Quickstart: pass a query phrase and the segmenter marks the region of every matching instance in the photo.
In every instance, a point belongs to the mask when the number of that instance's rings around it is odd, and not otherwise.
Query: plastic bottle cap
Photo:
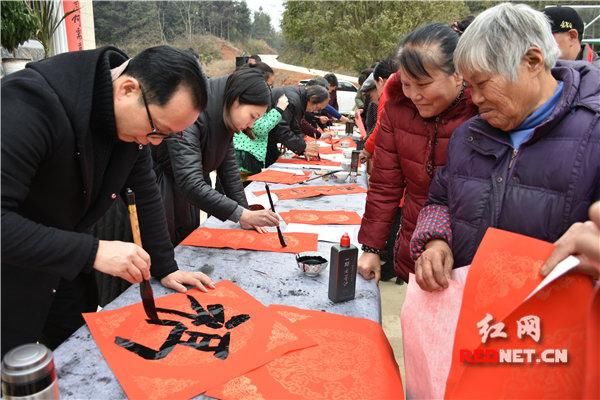
[[[341,238],[340,241],[340,246],[343,247],[350,247],[350,239],[348,233],[344,233]]]

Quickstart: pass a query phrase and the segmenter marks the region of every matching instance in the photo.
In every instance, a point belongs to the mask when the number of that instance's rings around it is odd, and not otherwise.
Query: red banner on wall
[[[66,30],[68,47],[69,51],[76,51],[83,50],[83,36],[80,11],[80,1],[63,0],[63,5],[64,13],[66,14],[73,10],[77,10],[64,19]]]

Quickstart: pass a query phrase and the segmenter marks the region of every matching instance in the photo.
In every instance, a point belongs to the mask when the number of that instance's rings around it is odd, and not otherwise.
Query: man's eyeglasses
[[[150,112],[145,94],[140,83],[140,89],[143,101],[147,114],[150,126],[153,130],[145,136],[156,139],[163,139],[171,137],[182,138],[182,132],[163,133],[158,130],[155,126]]]

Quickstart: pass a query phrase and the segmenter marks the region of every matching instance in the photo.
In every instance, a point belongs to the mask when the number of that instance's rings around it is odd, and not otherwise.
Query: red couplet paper
[[[323,147],[320,147],[319,150],[319,154],[322,155],[341,154],[344,152],[342,150],[338,148],[332,149],[331,147],[327,146]]]
[[[347,184],[345,185],[317,186],[299,186],[286,189],[271,189],[271,192],[276,193],[279,200],[294,199],[308,198],[323,195],[344,195],[365,193],[368,191],[356,184]],[[267,192],[265,191],[258,191],[253,193],[258,196]]]
[[[308,251],[316,251],[318,243],[318,235],[311,233],[285,233],[283,234],[287,244],[286,248],[281,246],[277,233],[260,233],[251,230],[233,229],[215,229],[202,227],[195,230],[180,243],[184,245],[200,247],[241,249],[273,252],[290,253],[298,253]]]
[[[475,256],[468,275],[456,331],[451,367],[446,388],[446,399],[484,398],[488,399],[517,398],[581,398],[585,373],[585,333],[592,293],[591,279],[579,273],[571,272],[553,282],[526,301],[527,297],[544,278],[539,274],[540,267],[553,250],[552,244],[520,235],[491,228],[487,232]]]
[[[354,212],[339,210],[324,211],[312,210],[291,210],[288,212],[281,212],[279,213],[286,223],[296,223],[318,225],[361,225],[361,216]]]
[[[317,346],[298,351],[291,352],[251,372],[230,381],[223,385],[209,390],[206,395],[226,400],[241,399],[341,399],[347,400],[372,399],[404,399],[400,374],[390,345],[380,325],[369,320],[349,317],[317,311],[310,311],[287,306],[275,305],[268,307],[289,320],[297,328],[317,342]]]
[[[224,383],[281,356],[289,351],[311,346],[315,343],[286,320],[269,310],[251,296],[229,281],[222,281],[206,294],[194,289],[156,299],[157,309],[161,325],[151,323],[147,320],[141,303],[114,310],[83,314],[94,339],[127,396],[134,399],[161,399],[190,398],[202,393],[219,382]]]
[[[80,10],[81,5],[80,1],[63,0],[63,8],[65,14],[71,11],[76,10],[64,19],[67,38],[67,42],[69,51],[76,51],[83,50],[83,34]]]
[[[247,179],[251,181],[257,181],[273,183],[288,184],[296,184],[304,181],[308,179],[310,175],[310,171],[304,171],[302,175],[298,175],[291,172],[278,171],[274,170],[265,170],[259,173],[248,177]]]
[[[337,162],[324,159],[316,160],[307,160],[298,156],[293,156],[295,157],[289,158],[280,157],[276,162],[286,164],[309,165],[330,166],[341,166],[341,162]]]

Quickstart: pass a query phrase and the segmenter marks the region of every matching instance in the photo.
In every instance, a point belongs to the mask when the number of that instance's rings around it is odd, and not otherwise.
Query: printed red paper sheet
[[[361,218],[359,214],[355,212],[340,210],[323,211],[317,210],[291,210],[288,212],[280,212],[279,215],[283,218],[286,223],[296,223],[316,225],[361,225]]]
[[[298,253],[308,251],[316,251],[318,243],[318,235],[310,233],[283,233],[287,246],[282,248],[277,233],[259,233],[253,230],[233,229],[215,229],[202,227],[195,230],[180,243],[184,245],[200,247],[242,249],[286,253]]]
[[[304,171],[302,175],[298,175],[290,172],[286,172],[267,169],[257,174],[248,177],[247,179],[251,181],[256,181],[272,183],[287,184],[297,184],[304,181],[308,179],[311,173],[310,171]]]
[[[446,387],[446,398],[453,399],[482,398],[580,398],[585,374],[585,333],[592,293],[592,285],[589,277],[573,272],[558,279],[527,300],[528,296],[543,278],[539,273],[540,267],[553,250],[552,244],[520,235],[491,228],[487,232],[475,256],[468,275],[458,322],[452,356],[452,364]],[[565,354],[568,362],[561,362]]]
[[[325,159],[321,158],[320,160],[306,160],[304,157],[295,156],[291,158],[287,158],[281,157],[277,159],[276,163],[290,164],[305,165],[331,166],[341,166],[341,162],[332,161]]]
[[[95,341],[128,397],[135,399],[166,399],[194,397],[219,382],[226,382],[279,357],[290,351],[314,345],[312,341],[286,320],[269,310],[244,291],[229,281],[222,281],[206,294],[196,289],[155,299],[160,321],[151,322],[147,320],[141,302],[115,310],[84,314],[85,319]]]
[[[323,195],[343,195],[365,193],[368,191],[356,184],[346,184],[344,185],[316,186],[299,186],[283,189],[271,189],[271,192],[277,194],[279,200],[308,198]],[[255,191],[254,194],[258,196],[267,192],[265,191]]]
[[[317,346],[298,351],[291,352],[251,372],[232,380],[221,386],[208,390],[207,395],[225,400],[244,399],[329,399],[333,400],[394,399],[404,399],[400,374],[390,345],[380,325],[372,321],[317,311],[310,311],[288,306],[274,305],[268,307],[293,323],[294,328],[298,328],[317,342]]]

